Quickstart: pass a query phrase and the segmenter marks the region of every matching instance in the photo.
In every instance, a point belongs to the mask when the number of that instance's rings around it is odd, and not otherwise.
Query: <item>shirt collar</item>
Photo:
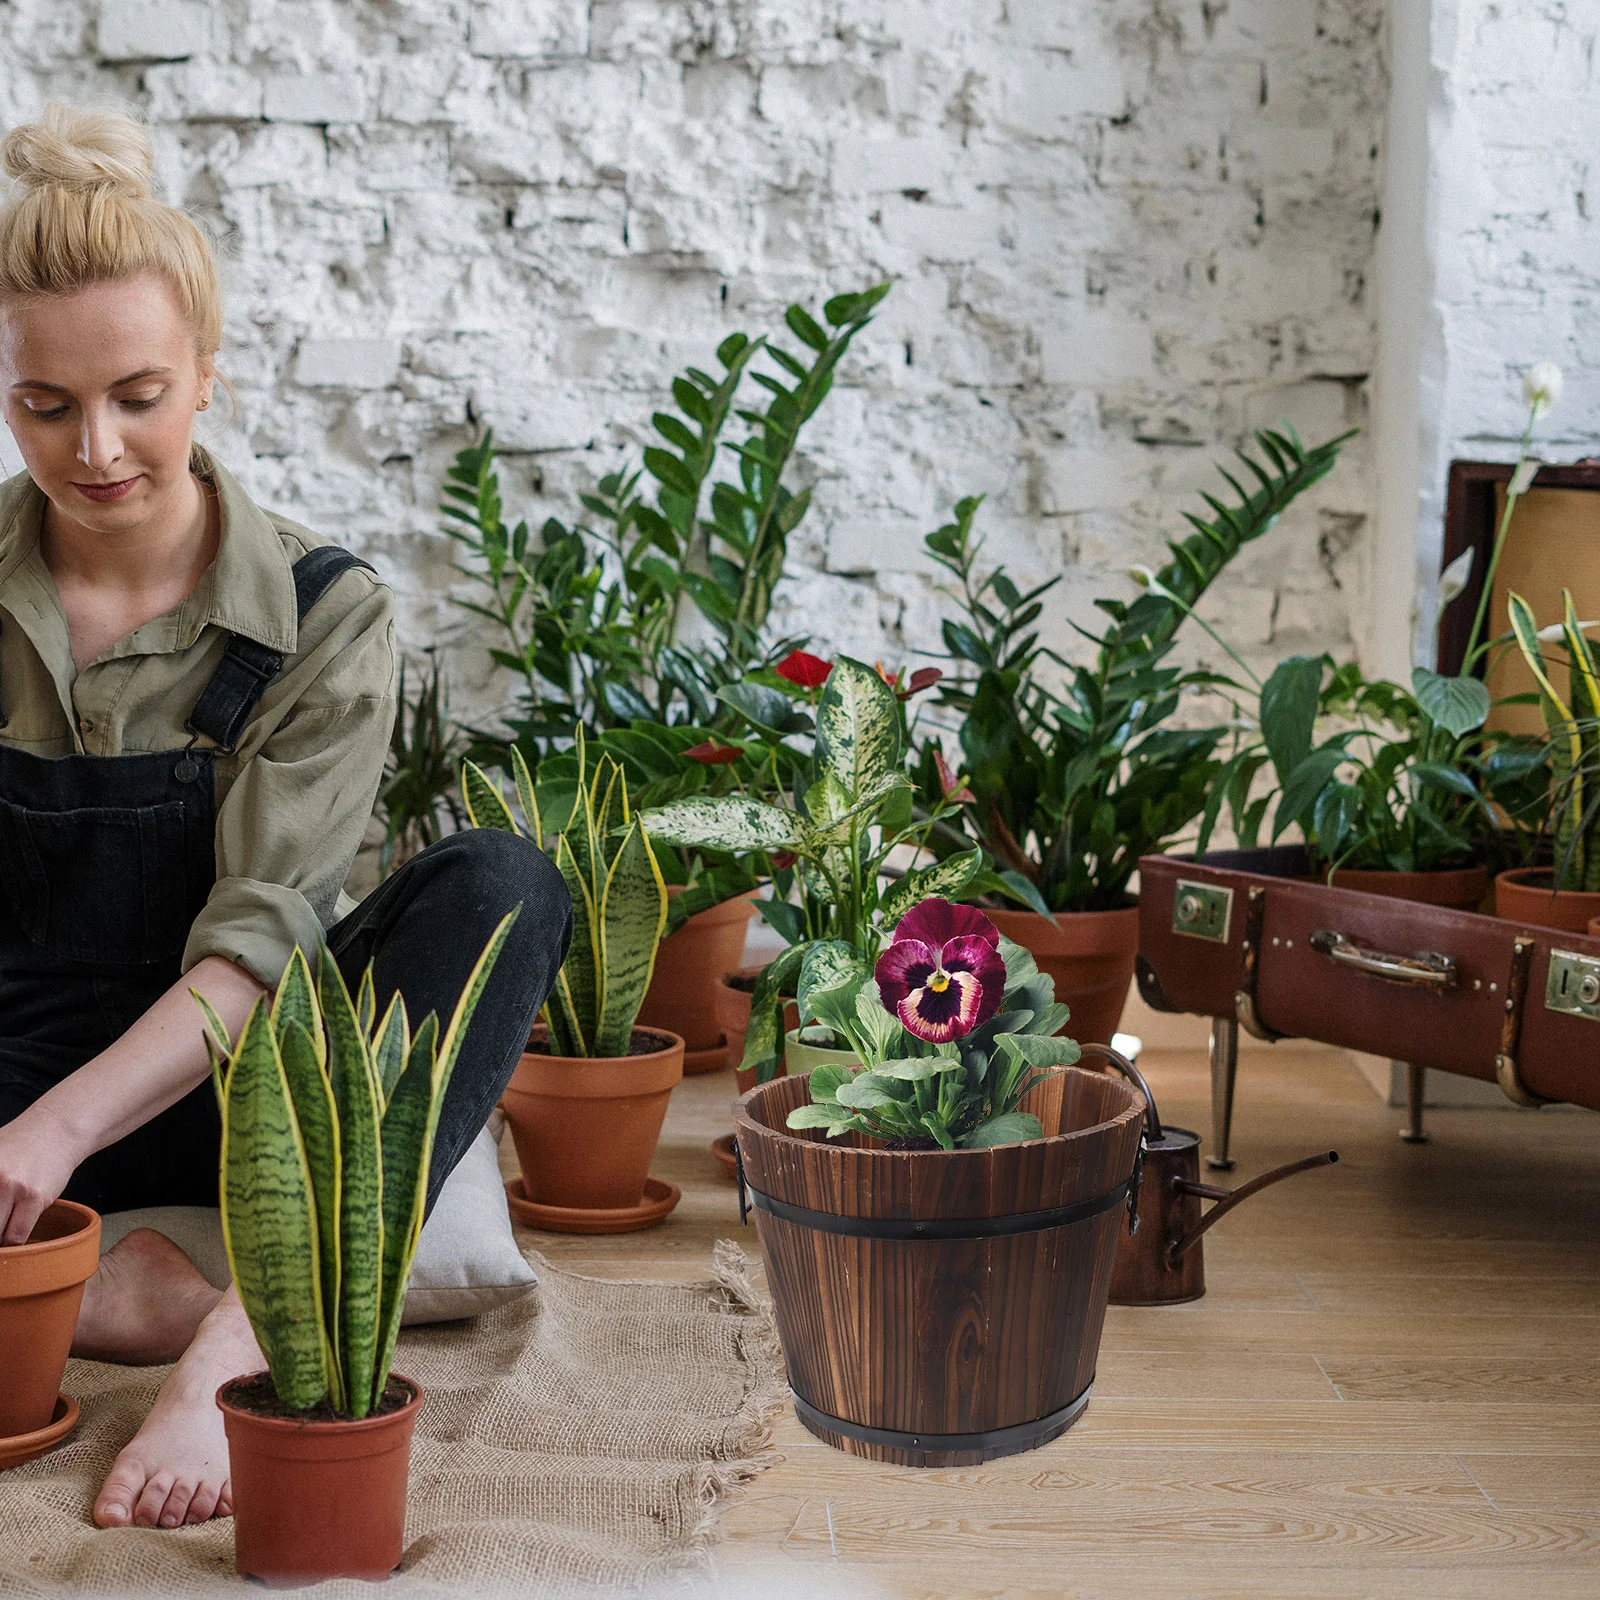
[[[147,623],[113,646],[102,659],[184,650],[193,645],[208,624],[243,635],[281,654],[292,654],[297,644],[298,622],[292,566],[276,526],[236,480],[208,451],[196,446],[194,471],[213,485],[219,501],[220,538],[218,554],[188,597],[172,610]],[[55,594],[38,545],[45,497],[25,472],[0,486],[0,603],[14,585],[33,590],[36,609],[40,590]]]

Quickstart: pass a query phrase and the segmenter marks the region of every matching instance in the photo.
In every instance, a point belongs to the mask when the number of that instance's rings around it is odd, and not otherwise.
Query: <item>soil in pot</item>
[[[1032,911],[981,908],[1002,934],[1029,950],[1039,967],[1053,979],[1056,999],[1070,1006],[1071,1016],[1063,1031],[1077,1041],[1109,1044],[1118,1027],[1134,973],[1138,947],[1139,918],[1137,905],[1109,911],[1057,913],[1055,923]]]
[[[1495,914],[1501,918],[1578,934],[1587,933],[1591,919],[1600,917],[1600,892],[1558,891],[1554,890],[1554,872],[1549,868],[1519,868],[1500,873],[1495,880]]]
[[[0,1247],[0,1441],[49,1429],[57,1414],[61,1385],[86,1282],[99,1267],[100,1218],[91,1208],[60,1199],[45,1210],[26,1244]]]
[[[742,1093],[755,1085],[755,1073],[740,1068],[748,1027],[754,988],[763,968],[759,966],[744,966],[723,976],[716,987],[716,1001],[719,1024],[727,1039],[728,1060],[735,1067],[738,1089]],[[787,1031],[800,1026],[797,1002],[786,1001],[782,1021]]]
[[[1402,899],[1413,902],[1475,912],[1480,910],[1489,896],[1490,880],[1486,866],[1476,865],[1469,867],[1416,872],[1339,868],[1332,878],[1332,887]],[[1325,874],[1318,881],[1328,882]]]
[[[339,1576],[381,1581],[399,1565],[402,1556],[411,1443],[422,1392],[412,1381],[391,1374],[379,1411],[360,1421],[283,1412],[266,1373],[225,1383],[217,1394],[229,1445],[237,1570],[273,1585],[307,1584]]]
[[[630,1056],[614,1058],[567,1058],[549,1054],[546,1029],[537,1025],[502,1097],[521,1169],[523,1196],[534,1204],[589,1212],[639,1207],[672,1089],[682,1078],[684,1047],[682,1039],[666,1030],[635,1028]]]
[[[661,942],[652,979],[637,1019],[641,1026],[665,1029],[682,1037],[685,1043],[684,1075],[720,1070],[729,1063],[728,1043],[719,1013],[717,991],[723,976],[741,966],[753,904],[747,895],[720,903],[689,918],[681,928]],[[683,893],[679,886],[670,886],[669,895]]]
[[[1036,1086],[1022,1104],[1042,1120],[1045,1138],[986,1150],[907,1152],[868,1148],[854,1133],[836,1141],[785,1126],[789,1110],[808,1101],[806,1079],[791,1075],[760,1087],[739,1101],[734,1121],[798,1416],[813,1433],[836,1447],[874,1460],[934,1467],[970,1465],[1044,1444],[1074,1423],[1087,1404],[1145,1108],[1142,1098],[1115,1077],[1071,1068]]]

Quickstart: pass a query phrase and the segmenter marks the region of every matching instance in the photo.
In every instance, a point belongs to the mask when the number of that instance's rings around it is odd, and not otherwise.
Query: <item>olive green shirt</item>
[[[214,485],[221,505],[219,553],[185,601],[116,642],[80,673],[74,667],[65,612],[39,545],[46,499],[25,472],[0,486],[0,742],[49,759],[76,753],[104,757],[181,748],[190,741],[185,722],[234,632],[284,655],[283,669],[268,686],[231,755],[214,757],[216,883],[190,932],[181,962],[185,972],[209,954],[226,957],[274,987],[297,944],[309,951],[349,904],[341,889],[371,815],[396,711],[392,598],[390,590],[364,568],[343,572],[298,626],[291,566],[303,552],[331,541],[258,507],[235,479],[205,452],[197,451],[196,470]]]

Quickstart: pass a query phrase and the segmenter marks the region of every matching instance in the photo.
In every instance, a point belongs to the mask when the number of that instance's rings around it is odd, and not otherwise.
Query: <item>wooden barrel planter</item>
[[[836,1448],[874,1460],[912,1466],[965,1466],[1034,1448],[1058,1436],[1081,1416],[1089,1400],[1117,1248],[1139,1150],[1144,1101],[1117,1078],[1072,1067],[1038,1085],[1022,1104],[1044,1124],[1044,1139],[983,1150],[910,1152],[871,1148],[855,1135],[827,1142],[820,1131],[786,1129],[788,1111],[808,1101],[807,1078],[789,1075],[747,1092],[734,1108],[738,1150],[760,1237],[797,1415],[809,1430]]]

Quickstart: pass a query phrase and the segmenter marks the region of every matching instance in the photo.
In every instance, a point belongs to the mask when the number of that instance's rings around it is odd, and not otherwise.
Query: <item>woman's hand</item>
[[[80,1160],[90,1152],[77,1149],[68,1129],[56,1120],[45,1101],[40,1101],[0,1128],[0,1246],[26,1243],[43,1211],[62,1194]]]

